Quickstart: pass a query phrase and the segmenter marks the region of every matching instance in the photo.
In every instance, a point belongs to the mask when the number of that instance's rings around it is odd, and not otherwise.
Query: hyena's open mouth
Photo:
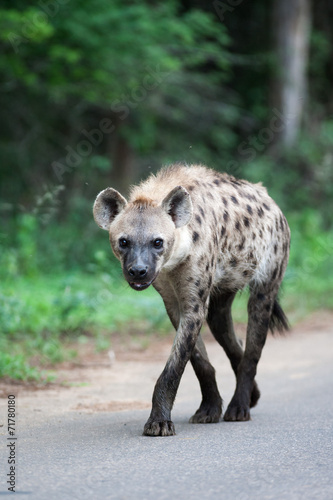
[[[153,280],[149,281],[151,282],[142,283],[136,282],[129,282],[129,284],[134,290],[141,291],[146,289],[152,284]]]

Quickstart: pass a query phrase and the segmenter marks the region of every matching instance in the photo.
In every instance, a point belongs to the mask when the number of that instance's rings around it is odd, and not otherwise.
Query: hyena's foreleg
[[[186,365],[190,358],[193,352],[204,318],[203,307],[201,314],[197,314],[194,318],[189,315],[181,317],[175,340],[169,358],[163,371],[156,383],[152,400],[152,408],[150,416],[144,427],[143,435],[154,436],[169,436],[175,434],[175,430],[174,425],[171,419],[171,412],[180,381]]]
[[[222,399],[218,390],[215,375],[215,371],[209,360],[201,335],[198,332],[197,340],[190,356],[191,363],[199,382],[202,394],[202,401],[200,406],[196,413],[190,419],[190,423],[211,423],[219,421],[222,411]],[[164,295],[163,299],[169,317],[175,329],[178,330],[180,326],[180,316],[179,303],[176,295],[167,281],[160,280],[158,285],[154,285],[160,293]],[[202,323],[203,319],[203,312],[204,304],[199,300],[192,306],[191,304],[189,313],[193,319]],[[179,342],[178,334],[175,342]],[[184,347],[179,348],[184,351]]]
[[[244,353],[240,343],[235,334],[231,312],[232,304],[236,294],[236,292],[220,292],[211,296],[208,313],[207,321],[212,333],[216,339],[223,348],[229,359],[234,372],[237,378],[238,368],[243,358]],[[260,392],[255,381],[253,381],[253,385],[251,393],[250,406],[251,407],[255,406],[260,396]]]

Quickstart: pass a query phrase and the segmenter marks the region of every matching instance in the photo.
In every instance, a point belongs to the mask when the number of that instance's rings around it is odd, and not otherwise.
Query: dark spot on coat
[[[202,221],[201,217],[198,215],[196,215],[195,218],[197,222],[201,225]]]
[[[200,280],[196,280],[194,283],[195,286],[199,287],[200,285]]]
[[[223,218],[225,222],[227,222],[229,218],[229,213],[226,211],[224,211]]]
[[[210,288],[212,284],[212,278],[210,275],[208,282],[208,288]]]
[[[212,213],[215,225],[216,227],[217,223],[217,220],[216,215],[214,209],[212,209]]]
[[[223,237],[225,235],[226,231],[225,227],[223,226],[222,225],[221,232],[221,237]]]
[[[231,258],[229,262],[231,266],[231,267],[235,268],[237,266],[238,262],[236,258],[232,258],[232,260]]]
[[[265,305],[265,309],[268,313],[269,312],[271,307],[269,303]]]
[[[199,310],[199,304],[197,304],[193,307],[193,310],[196,314]]]
[[[207,273],[209,269],[209,265],[207,262],[206,266],[205,270],[206,270]]]
[[[188,325],[189,330],[192,331],[194,330],[195,326],[195,325],[194,321],[191,321]]]
[[[272,280],[275,280],[278,272],[278,267],[276,267],[273,272],[272,276]]]
[[[260,239],[261,238],[263,238],[263,233],[261,229],[259,232]]]
[[[198,208],[203,218],[205,218],[205,213],[201,206],[198,207]]]
[[[243,236],[241,242],[238,246],[238,250],[240,251],[243,250],[245,243],[245,236]]]
[[[245,227],[249,227],[250,223],[249,219],[246,217],[244,217],[243,220]]]
[[[261,293],[257,293],[257,298],[259,301],[263,301],[265,299],[265,295]]]
[[[222,197],[222,200],[225,207],[229,206],[228,205],[228,200],[224,197]]]
[[[247,205],[246,208],[249,214],[252,215],[253,213],[252,207],[249,205]]]
[[[269,212],[270,208],[267,204],[263,203],[263,207],[267,210],[268,210]]]
[[[198,294],[201,299],[204,295],[205,291],[204,289],[200,289],[198,293]]]
[[[213,181],[214,183],[215,184],[218,186],[220,185],[220,180],[219,179],[216,179]]]
[[[274,246],[274,253],[277,254],[277,248],[278,248],[276,243]]]
[[[236,205],[240,204],[239,203],[236,197],[235,196],[231,196],[231,198],[232,202]]]
[[[182,344],[179,348],[179,354],[182,361],[185,361],[187,358],[187,351],[186,346],[185,348]]]
[[[241,226],[239,221],[237,221],[235,225],[235,229],[239,231],[241,231]]]
[[[189,191],[193,191],[195,187],[194,186],[190,186],[186,189]]]
[[[195,244],[199,239],[199,235],[195,230],[192,235],[192,239]]]
[[[188,335],[186,339],[186,342],[187,352],[191,351],[193,347],[193,337],[192,335]]]
[[[249,194],[245,194],[245,198],[251,201],[257,201],[256,197],[253,195]]]
[[[244,277],[248,276],[248,274],[249,274],[247,270],[244,270],[246,271],[242,271],[244,272],[242,273]]]
[[[280,216],[280,227],[282,232],[284,229],[284,223],[283,218],[284,217]]]
[[[258,216],[261,217],[265,216],[264,215],[264,212],[262,208],[263,207],[258,207],[257,212],[258,212]]]
[[[256,238],[256,234],[254,233],[252,233],[252,239],[255,240]]]

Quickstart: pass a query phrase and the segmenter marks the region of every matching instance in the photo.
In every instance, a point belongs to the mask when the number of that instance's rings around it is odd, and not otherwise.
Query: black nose
[[[144,278],[147,274],[147,266],[139,265],[135,266],[132,266],[128,271],[129,275],[134,278],[138,278],[140,279]]]

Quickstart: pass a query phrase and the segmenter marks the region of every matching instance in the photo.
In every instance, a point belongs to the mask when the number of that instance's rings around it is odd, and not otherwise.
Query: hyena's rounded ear
[[[127,203],[126,199],[117,191],[111,188],[107,188],[98,194],[93,207],[93,213],[95,221],[99,227],[105,230],[109,230],[111,223],[114,219],[125,207]]]
[[[162,203],[162,207],[172,219],[176,227],[180,227],[186,225],[190,220],[192,216],[193,210],[191,198],[187,190],[181,186],[177,186],[165,197]]]

